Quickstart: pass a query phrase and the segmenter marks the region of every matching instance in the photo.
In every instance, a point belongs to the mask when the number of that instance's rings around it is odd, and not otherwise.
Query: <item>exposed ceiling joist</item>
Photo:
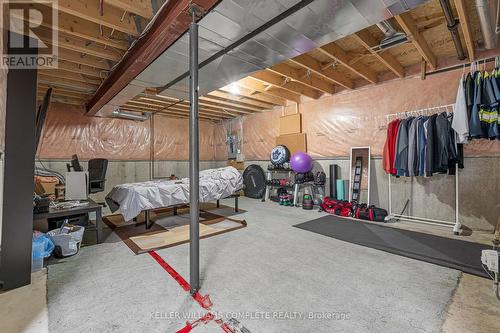
[[[325,68],[322,63],[311,56],[307,54],[304,54],[289,60],[294,63],[301,66],[330,81],[335,83],[348,89],[353,89],[354,85],[352,81],[338,72],[331,66]]]
[[[182,112],[178,112],[173,110],[155,110],[143,109],[139,107],[125,105],[119,108],[125,111],[136,112],[149,112],[151,113],[163,115],[171,117],[182,118],[189,118],[189,113]],[[209,120],[219,120],[219,118],[215,117],[208,116],[201,114],[199,116],[200,119]]]
[[[52,75],[38,74],[38,79],[39,83],[44,83],[49,85],[52,87],[56,86],[61,87],[65,87],[71,90],[90,91],[95,91],[97,85],[82,82],[75,80],[57,77]],[[51,71],[46,71],[49,72]]]
[[[110,35],[112,30],[105,27],[101,27],[96,24],[75,16],[59,13],[57,26],[55,27],[59,32],[64,33],[108,46],[123,50],[127,50],[129,46],[127,41],[114,38]],[[44,17],[50,17],[49,7],[44,6],[37,6],[36,9],[40,11]],[[13,17],[23,20],[27,18],[19,16],[17,12],[13,12],[9,14]],[[41,25],[46,28],[52,29],[54,27],[47,22],[43,21]],[[35,25],[40,24],[34,20],[36,19],[30,17],[28,20]]]
[[[200,97],[200,101],[207,101],[220,104],[224,106],[235,107],[240,108],[245,111],[248,111],[249,113],[256,112],[260,112],[265,110],[266,109],[262,107],[258,107],[251,105],[247,104],[218,97],[205,95],[205,96]]]
[[[253,99],[259,102],[263,102],[268,104],[284,106],[288,105],[286,99],[272,96],[261,93],[243,87],[239,87],[239,92],[234,95],[237,95]],[[230,88],[226,86],[226,87],[221,88],[220,90],[228,93],[232,93]]]
[[[413,44],[423,58],[429,65],[434,71],[437,67],[437,60],[430,47],[425,39],[419,31],[410,13],[406,12],[395,17],[396,21],[398,22],[401,27],[410,38]]]
[[[340,47],[334,43],[331,43],[319,48],[319,51],[331,58],[337,61],[344,66],[350,70],[368,81],[372,83],[377,83],[377,74],[368,67],[363,65],[356,62],[352,63],[353,58],[352,58]]]
[[[292,81],[291,79],[277,74],[273,72],[266,70],[268,71],[262,71],[255,73],[250,76],[251,77],[262,82],[271,84],[278,87],[296,94],[303,95],[314,99],[318,99],[322,94],[321,92],[315,89],[305,85],[296,81]]]
[[[53,91],[52,93],[58,95],[68,97],[79,98],[83,100],[87,100],[90,96],[90,94],[88,93],[82,92],[78,92],[67,90],[63,88],[56,87],[52,87]],[[45,93],[44,92],[49,89],[49,86],[45,84],[40,84],[38,87],[39,93],[41,92]]]
[[[278,87],[271,85],[262,83],[262,82],[249,77],[240,80],[236,83],[240,86],[266,94],[272,96],[289,100],[298,103],[300,102],[300,95]]]
[[[385,65],[399,77],[402,78],[405,76],[405,71],[401,64],[397,61],[395,57],[387,50],[379,52],[376,52],[373,48],[379,45],[379,42],[373,37],[369,31],[365,29],[358,32],[353,35],[356,39],[380,61]]]
[[[95,0],[90,2],[82,0],[58,0],[58,10],[63,13],[79,17],[91,22],[108,27],[108,28],[123,32],[132,36],[138,36],[139,33],[134,22],[129,13],[112,6],[109,6],[105,0],[103,5],[102,16],[99,7],[99,3]]]
[[[99,58],[82,53],[66,49],[59,49],[58,54],[59,59],[96,68],[109,71],[111,68],[110,64],[104,59]]]
[[[284,63],[282,63],[273,66],[267,70],[285,76],[294,80],[300,83],[328,94],[332,94],[335,93],[335,85],[321,78],[315,74],[311,72],[304,69],[296,69]]]
[[[468,58],[471,62],[475,60],[475,47],[472,35],[472,31],[468,11],[464,0],[454,0],[455,5],[458,15],[460,24],[463,34],[467,48]]]
[[[51,102],[56,102],[73,105],[77,105],[81,106],[85,104],[85,101],[81,99],[77,98],[73,98],[64,96],[56,95],[58,94],[54,94],[52,95],[51,96]],[[39,94],[38,93],[37,98],[39,102],[43,101],[44,95],[45,94]]]
[[[215,98],[220,98],[244,103],[252,106],[264,108],[266,110],[271,110],[274,106],[274,105],[267,103],[240,96],[235,95],[219,90],[218,90],[211,92],[205,96],[210,98],[214,97]]]
[[[214,108],[216,110],[221,110],[219,111],[227,110],[235,113],[246,114],[253,113],[250,111],[240,108],[223,105],[219,103],[203,100],[200,97],[199,101],[199,105],[206,107]],[[176,99],[172,99],[172,101],[162,100],[155,98],[150,97],[138,96],[136,100],[147,101],[152,103],[156,103],[164,107],[171,104],[176,103]],[[189,102],[185,101],[179,101],[178,104],[186,105],[189,106]]]
[[[71,50],[83,53],[104,59],[107,59],[116,62],[120,60],[122,55],[122,51],[117,49],[109,48],[105,48],[97,45],[90,42],[87,42],[59,34],[59,37],[57,45],[59,48],[63,48],[67,50]],[[52,37],[48,31],[38,32],[37,36],[45,43],[53,45],[52,41]]]
[[[161,107],[153,105],[146,103],[139,102],[134,100],[132,100],[123,105],[126,107],[133,107],[139,110],[149,112],[163,111],[170,110],[183,112],[189,115],[189,107],[178,106],[176,105],[168,107]],[[199,113],[203,115],[208,116],[220,118],[229,118],[232,117],[226,114],[200,108]]]
[[[167,108],[171,105],[180,106],[189,110],[190,105],[189,102],[185,101],[180,101],[176,103],[175,102],[169,103],[160,102],[160,101],[148,98],[145,98],[140,96],[133,100],[133,101],[137,102],[146,103],[162,108]],[[227,114],[227,111],[231,111],[228,109],[222,108],[211,106],[213,105],[207,105],[204,103],[199,103],[200,107],[200,110],[204,110],[216,113],[223,114]],[[238,113],[237,111],[233,111],[231,112]]]
[[[108,4],[115,7],[127,12],[135,14],[147,19],[151,19],[154,15],[151,0],[105,0]]]
[[[59,69],[39,69],[38,73],[43,75],[61,78],[78,81],[80,82],[92,84],[96,86],[97,87],[101,82],[101,80],[94,78],[86,77],[83,75],[74,73]]]
[[[86,76],[91,77],[103,79],[107,76],[107,71],[103,70],[101,70],[91,67],[75,63],[62,60],[59,60],[58,65],[58,69],[67,71],[72,72],[77,74],[81,74]]]

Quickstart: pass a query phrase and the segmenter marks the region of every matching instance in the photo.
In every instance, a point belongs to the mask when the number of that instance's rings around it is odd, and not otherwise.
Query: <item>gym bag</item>
[[[353,217],[364,220],[383,222],[384,222],[385,218],[388,214],[386,210],[375,206],[374,205],[368,206],[365,204],[360,204],[355,207]]]
[[[331,199],[328,197],[326,197],[321,205],[321,207],[324,211],[328,213],[346,217],[352,216],[352,211],[353,207],[351,203],[347,201],[335,200]]]

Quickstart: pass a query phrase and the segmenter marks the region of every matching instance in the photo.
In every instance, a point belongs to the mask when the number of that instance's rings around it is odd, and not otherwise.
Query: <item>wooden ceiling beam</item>
[[[138,15],[146,19],[150,19],[154,16],[151,0],[105,0],[108,4],[124,11]]]
[[[361,64],[355,62],[351,63],[353,59],[340,47],[336,43],[331,43],[317,49],[322,53],[343,65],[351,71],[360,76],[366,80],[372,83],[377,83],[377,74],[368,67]]]
[[[64,89],[65,88],[54,87],[53,90],[53,94],[68,97],[78,98],[86,100],[91,97],[90,93],[81,92],[77,92]],[[40,91],[44,92],[48,90],[49,86],[45,84],[41,84],[39,85],[38,86],[38,91],[40,94]]]
[[[469,61],[474,61],[476,56],[475,53],[475,46],[474,41],[472,35],[472,28],[470,22],[468,11],[464,0],[454,0],[455,5],[458,15],[460,24],[464,37],[467,49],[468,57]]]
[[[253,90],[243,87],[239,87],[239,91],[236,95],[253,99],[257,101],[275,105],[285,106],[288,104],[287,103],[286,99],[265,94],[257,92]],[[220,90],[229,93],[231,93],[231,89],[228,86],[220,88]]]
[[[111,68],[110,64],[104,59],[99,58],[82,53],[66,49],[60,49],[58,53],[58,58],[63,60],[92,67],[99,69],[105,70],[109,71]]]
[[[216,98],[220,98],[245,103],[252,106],[264,108],[265,110],[269,110],[273,109],[274,105],[267,103],[255,100],[238,95],[234,95],[220,90],[215,90],[204,96],[207,97],[212,98],[212,97]]]
[[[142,97],[138,97],[135,99],[131,100],[131,102],[140,104],[151,105],[155,106],[159,108],[163,108],[167,109],[171,107],[180,107],[184,109],[189,111],[190,105],[189,107],[189,102],[187,102],[181,101],[175,104],[173,103],[168,104],[164,103],[158,103],[158,101],[154,101],[148,100],[144,101]],[[214,113],[225,115],[229,113],[223,109],[210,106],[205,106],[200,103],[200,107],[199,110]]]
[[[132,36],[138,36],[139,33],[135,24],[129,13],[112,6],[108,5],[106,0],[102,5],[103,6],[102,15],[100,11],[98,2],[90,1],[92,2],[81,0],[58,0],[58,11],[81,18],[99,25],[105,26],[111,29],[123,32]]]
[[[307,70],[303,69],[296,69],[284,63],[283,63],[272,66],[268,71],[287,77],[311,88],[316,89],[325,93],[331,94],[335,93],[335,85],[319,77],[315,74],[311,72],[307,73]]]
[[[125,105],[120,107],[122,110],[132,112],[153,112],[151,113],[178,118],[183,118],[181,119],[189,118],[189,113],[172,111],[173,110],[153,110],[155,111],[149,110],[143,110],[142,108],[131,106],[127,106]],[[215,117],[211,117],[199,114],[199,118],[205,120],[220,120],[219,118]]]
[[[133,108],[146,112],[158,112],[170,110],[175,111],[189,115],[189,108],[186,108],[174,106],[166,108],[162,107],[158,107],[150,104],[137,102],[138,101],[131,100],[126,103],[119,108],[128,108],[126,107]],[[200,115],[209,116],[220,118],[230,118],[231,116],[224,114],[215,113],[211,111],[207,111],[200,108],[199,113]]]
[[[53,94],[51,97],[50,101],[53,102],[57,102],[66,104],[83,106],[85,104],[85,100],[63,96],[58,96],[60,95]],[[37,98],[39,102],[43,101],[44,95],[45,94],[39,94],[38,93]]]
[[[303,54],[299,56],[289,60],[294,63],[305,68],[329,81],[333,82],[348,89],[353,89],[354,85],[352,81],[338,72],[331,66],[325,67],[322,63],[311,56],[307,54]]]
[[[74,73],[83,75],[89,77],[103,79],[107,76],[107,71],[96,69],[92,67],[87,66],[63,60],[59,60],[57,69],[63,70]],[[42,67],[40,68],[53,69],[46,67]]]
[[[240,80],[236,83],[238,86],[257,91],[272,96],[292,101],[300,104],[300,95],[270,84],[268,83],[266,84],[259,80],[254,79],[250,77],[248,77]]]
[[[322,93],[316,89],[298,82],[299,81],[292,81],[292,78],[288,78],[284,76],[276,74],[277,73],[267,70],[266,71],[262,71],[251,74],[250,77],[256,80],[276,86],[293,93],[306,96],[315,99],[321,97]]]
[[[395,17],[396,20],[404,31],[411,39],[412,43],[426,62],[427,62],[433,71],[437,68],[437,60],[427,42],[421,33],[419,32],[417,27],[409,12],[405,12]]]
[[[379,45],[379,42],[373,37],[369,31],[365,29],[358,32],[352,35],[357,39],[359,43],[369,51],[380,61],[388,68],[395,73],[398,77],[403,78],[405,75],[405,71],[403,67],[389,51],[387,50],[379,52],[376,52],[373,48]]]

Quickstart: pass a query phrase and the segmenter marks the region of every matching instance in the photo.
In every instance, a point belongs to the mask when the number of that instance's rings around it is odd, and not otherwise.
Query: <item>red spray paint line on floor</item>
[[[240,332],[232,328],[231,325],[225,322],[221,319],[216,319],[214,315],[209,311],[205,316],[191,323],[187,322],[185,327],[175,333],[186,333],[191,332],[192,329],[200,324],[206,324],[213,321],[220,326],[222,330],[226,333],[235,333]],[[190,292],[190,286],[188,282],[172,267],[160,256],[153,250],[148,252],[153,259],[166,271],[171,275],[186,292]],[[214,305],[210,299],[208,294],[204,296],[198,292],[191,296],[203,309],[209,310]]]

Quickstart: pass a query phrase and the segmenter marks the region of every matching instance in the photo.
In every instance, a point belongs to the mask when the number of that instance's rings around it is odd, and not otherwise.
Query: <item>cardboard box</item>
[[[283,135],[301,133],[302,131],[301,114],[292,114],[294,115],[289,115],[280,117],[280,133],[279,131],[280,136]]]
[[[307,152],[307,148],[306,135],[305,133],[298,133],[296,134],[280,135],[280,136],[276,138],[276,145],[283,145],[287,147],[290,151],[291,155],[298,151]]]
[[[244,170],[244,162],[238,162],[237,160],[233,159],[230,160],[229,159],[227,165],[236,168],[238,170]]]
[[[50,195],[55,194],[55,187],[58,183],[54,181],[45,181],[41,178],[35,177],[35,193],[39,195]]]

